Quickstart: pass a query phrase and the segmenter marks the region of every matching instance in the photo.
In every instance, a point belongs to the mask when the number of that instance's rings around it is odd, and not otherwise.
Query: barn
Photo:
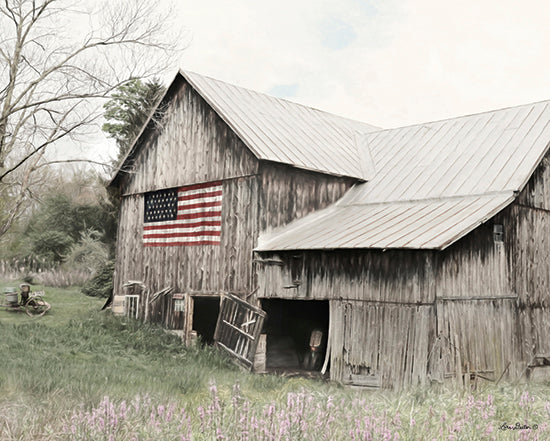
[[[246,366],[280,370],[304,371],[311,341],[318,339],[320,363],[306,367],[328,374],[333,381],[370,387],[399,388],[453,378],[461,382],[543,376],[550,361],[548,285],[550,281],[549,246],[550,175],[548,149],[550,142],[550,108],[543,102],[435,122],[385,130],[188,72],[180,70],[161,101],[162,116],[147,123],[109,185],[118,189],[121,197],[113,310],[160,323],[190,343],[197,335],[224,348]]]

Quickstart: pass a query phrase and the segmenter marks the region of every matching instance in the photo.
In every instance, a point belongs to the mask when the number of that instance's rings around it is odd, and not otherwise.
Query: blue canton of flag
[[[177,218],[177,206],[178,198],[176,189],[170,190],[162,190],[145,194],[145,207],[144,222],[150,222],[174,220]]]

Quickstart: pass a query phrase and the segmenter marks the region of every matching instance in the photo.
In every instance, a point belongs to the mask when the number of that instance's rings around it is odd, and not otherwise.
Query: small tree
[[[158,123],[161,119],[163,109],[156,107],[166,88],[156,79],[144,82],[138,79],[134,79],[121,86],[111,95],[111,99],[103,106],[105,110],[104,117],[107,121],[102,127],[103,131],[110,137],[115,139],[119,150],[117,160],[117,165],[121,162],[150,116],[153,116],[153,122]],[[104,204],[104,211],[109,215],[105,231],[107,236],[110,240],[109,244],[114,252],[119,202],[118,192],[114,191],[108,193],[108,199]]]
[[[165,89],[157,78],[151,81],[143,82],[139,79],[134,79],[121,86],[111,95],[111,99],[103,106],[105,110],[104,117],[107,121],[101,128],[109,137],[115,138],[119,149],[118,158],[118,163],[122,160],[160,99]]]

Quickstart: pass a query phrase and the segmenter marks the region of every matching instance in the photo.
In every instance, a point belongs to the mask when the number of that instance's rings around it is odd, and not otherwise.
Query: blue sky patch
[[[281,98],[292,98],[296,96],[299,88],[298,82],[293,84],[283,84],[277,85],[271,88],[268,92],[268,94]]]
[[[357,37],[357,36],[352,26],[348,23],[340,19],[332,18],[325,21],[322,26],[321,31],[323,36],[322,41],[323,46],[335,50],[340,50],[349,46]]]
[[[374,16],[378,13],[378,9],[377,8],[373,3],[372,1],[368,0],[355,0],[355,2],[362,10],[366,15],[370,16]]]

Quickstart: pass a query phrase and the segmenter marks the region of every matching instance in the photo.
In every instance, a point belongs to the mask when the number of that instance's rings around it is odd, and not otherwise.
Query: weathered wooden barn
[[[251,366],[261,333],[267,336],[267,368],[300,369],[313,329],[321,329],[326,341],[322,355],[332,380],[378,387],[403,387],[454,377],[461,380],[513,378],[540,373],[550,358],[549,323],[550,172],[548,150],[550,143],[550,110],[544,102],[387,131],[188,72],[179,72],[162,101],[162,121],[147,123],[110,185],[120,188],[121,204],[114,291],[114,309],[157,322],[181,334],[186,343],[197,333],[206,341],[214,341]]]

